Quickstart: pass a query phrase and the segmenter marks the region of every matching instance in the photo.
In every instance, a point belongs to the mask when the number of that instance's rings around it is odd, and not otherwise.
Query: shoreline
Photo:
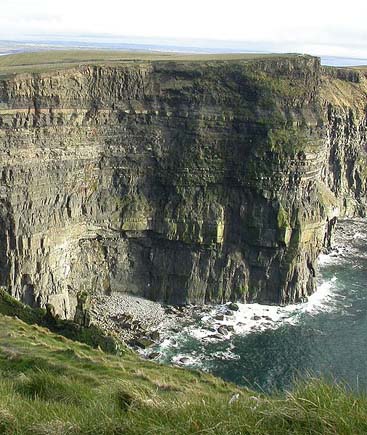
[[[91,323],[99,327],[104,331],[115,334],[130,347],[138,351],[142,352],[161,344],[166,340],[168,335],[179,333],[181,324],[189,322],[199,317],[213,309],[213,306],[196,306],[192,305],[180,306],[165,305],[160,303],[126,293],[119,293],[115,292],[110,295],[97,295],[91,298],[91,307],[90,311],[91,319]]]
[[[91,312],[91,322],[105,331],[116,335],[131,348],[145,358],[161,360],[166,360],[166,354],[171,349],[176,347],[178,342],[190,338],[204,343],[229,342],[233,336],[237,336],[263,332],[267,330],[275,330],[285,324],[296,324],[305,313],[316,313],[332,309],[331,299],[332,295],[331,290],[335,281],[331,280],[320,284],[316,292],[310,296],[306,302],[286,306],[234,303],[230,302],[222,305],[186,306],[176,306],[166,305],[143,298],[124,293],[114,293],[110,295],[97,295],[92,298]],[[196,365],[187,355],[181,358],[177,356],[173,357],[171,363],[181,365]]]
[[[166,305],[126,293],[114,293],[110,295],[96,295],[92,297],[91,312],[91,322],[95,324],[108,333],[114,333],[131,348],[140,353],[143,357],[163,361],[169,360],[173,364],[194,366],[193,359],[188,354],[181,358],[177,355],[172,356],[170,351],[183,341],[194,339],[205,345],[207,343],[231,342],[232,337],[278,329],[285,324],[297,324],[305,313],[313,315],[322,312],[333,310],[333,293],[336,277],[327,280],[319,281],[317,291],[308,297],[307,301],[285,306],[273,305],[233,303],[229,302],[221,305],[209,305],[197,306],[193,305],[181,306]],[[354,225],[359,221],[354,221],[352,227],[348,220],[339,223],[333,247],[328,253],[320,254],[319,261],[320,266],[336,262],[343,261],[344,255],[350,253],[350,247],[345,246],[345,240],[355,238],[356,234]]]

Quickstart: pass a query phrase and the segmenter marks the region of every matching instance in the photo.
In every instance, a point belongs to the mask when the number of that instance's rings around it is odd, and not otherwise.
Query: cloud
[[[119,35],[135,37],[197,39],[231,41],[234,47],[236,41],[259,46],[276,47],[278,51],[293,51],[314,50],[331,50],[327,54],[363,53],[367,58],[367,32],[365,22],[367,14],[367,2],[359,0],[347,3],[336,0],[280,0],[276,1],[262,0],[142,0],[136,2],[129,0],[65,0],[58,2],[47,0],[1,0],[0,37],[4,39],[20,38],[30,34],[47,34],[72,35],[85,33]]]

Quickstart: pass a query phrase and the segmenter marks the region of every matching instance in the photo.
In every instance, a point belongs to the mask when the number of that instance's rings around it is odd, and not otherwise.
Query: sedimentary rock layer
[[[61,316],[72,316],[77,292],[128,292],[155,300],[177,303],[221,302],[229,299],[278,303],[297,302],[314,291],[316,280],[316,258],[328,242],[337,214],[364,215],[366,202],[366,78],[363,72],[322,68],[318,59],[306,55],[250,61],[171,62],[159,61],[133,62],[112,66],[83,66],[66,70],[9,76],[0,80],[0,283],[15,296],[32,305],[54,304]]]

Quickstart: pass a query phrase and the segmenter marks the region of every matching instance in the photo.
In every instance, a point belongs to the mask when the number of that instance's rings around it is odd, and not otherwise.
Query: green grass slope
[[[314,379],[290,392],[282,395],[267,396],[234,386],[210,375],[190,370],[164,366],[142,359],[130,352],[115,356],[68,339],[38,325],[26,323],[20,319],[0,314],[0,434],[57,434],[61,435],[72,434],[249,434],[367,434],[367,397],[354,395],[339,386],[330,386]]]
[[[97,327],[93,325],[88,328],[79,325],[69,320],[62,320],[53,318],[48,315],[45,309],[38,308],[34,309],[24,304],[10,296],[4,289],[0,288],[0,314],[16,317],[21,320],[29,324],[37,324],[45,327],[58,334],[70,339],[87,344],[95,348],[99,348],[108,353],[117,354],[121,354],[128,351],[127,347],[119,340],[115,336],[107,335]]]

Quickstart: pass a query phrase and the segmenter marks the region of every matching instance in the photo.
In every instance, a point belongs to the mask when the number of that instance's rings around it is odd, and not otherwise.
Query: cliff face
[[[316,260],[323,246],[328,244],[337,213],[364,214],[366,204],[366,79],[362,73],[320,68],[318,58],[294,57],[253,61],[173,62],[138,62],[115,66],[83,66],[65,71],[19,75],[0,80],[0,285],[25,302],[35,305],[53,304],[62,316],[72,316],[75,305],[75,295],[81,290],[96,292],[124,291],[172,303],[220,302],[228,299],[284,303],[298,301],[315,290]]]

